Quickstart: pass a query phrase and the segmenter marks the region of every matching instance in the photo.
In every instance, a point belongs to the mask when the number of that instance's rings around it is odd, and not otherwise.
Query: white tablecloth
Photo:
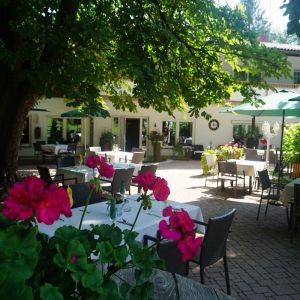
[[[58,154],[60,150],[64,150],[66,151],[68,147],[68,145],[62,144],[57,144],[59,145],[53,144],[44,144],[46,145],[41,145],[42,150],[46,151],[47,152],[51,152],[57,155]]]
[[[251,176],[255,177],[258,175],[257,172],[262,170],[265,169],[265,162],[263,161],[242,160],[227,160],[230,161],[236,161],[237,165],[237,169],[239,173],[240,172],[244,171],[246,176]]]
[[[286,207],[289,203],[293,203],[294,201],[294,184],[300,184],[300,178],[296,178],[296,179],[285,185],[284,189],[281,191],[280,196],[280,200]]]
[[[120,162],[120,160],[124,161],[133,159],[132,158],[133,154],[132,152],[116,151],[103,151],[99,152],[96,152],[96,154],[103,157],[107,156],[108,160],[109,158],[110,163],[119,162]]]
[[[80,166],[65,167],[57,169],[56,175],[57,174],[63,174],[65,178],[77,178],[77,183],[83,182],[87,182],[92,179],[93,179],[93,173],[92,169],[84,165]],[[137,175],[138,172],[141,168],[142,164],[124,163],[113,163],[113,165],[115,169],[119,169],[134,168],[134,175]],[[97,170],[95,170],[95,176],[98,176],[99,174]]]
[[[159,222],[163,219],[162,215],[162,211],[165,206],[164,202],[153,200],[152,203],[153,205],[150,214],[142,209],[136,224],[133,230],[139,233],[137,240],[142,241],[144,235],[156,236]],[[83,221],[82,229],[89,229],[91,225],[112,224],[109,215],[109,211],[106,202],[102,202],[88,206],[87,212]],[[62,216],[60,220],[56,221],[53,225],[38,224],[39,230],[44,233],[50,236],[53,236],[56,229],[65,225],[71,225],[77,227],[79,226],[83,208],[78,208],[72,209],[72,218],[67,218]],[[116,219],[116,225],[122,229],[130,229],[132,226],[117,222],[123,219],[132,224],[140,206],[140,203],[136,201],[138,194],[126,197],[129,201],[126,205],[132,209],[128,212],[123,211],[123,215]],[[203,221],[202,211],[201,211],[200,207],[168,200],[166,203],[176,208],[183,208],[188,212],[191,217],[200,221]],[[205,233],[203,225],[198,229]]]

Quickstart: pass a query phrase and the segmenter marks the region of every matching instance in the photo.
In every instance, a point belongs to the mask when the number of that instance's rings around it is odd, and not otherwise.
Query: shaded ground
[[[170,199],[189,203],[200,206],[205,220],[212,216],[222,215],[233,208],[237,209],[228,244],[228,262],[231,282],[232,296],[238,299],[300,299],[300,232],[297,233],[293,244],[289,242],[290,234],[287,225],[285,209],[278,207],[270,206],[267,218],[261,214],[260,220],[256,223],[256,216],[259,197],[258,193],[245,197],[238,193],[238,198],[234,198],[228,190],[217,196],[216,191],[216,181],[209,180],[208,187],[204,187],[204,179],[201,175],[200,161],[174,161],[163,163],[159,166],[158,175],[168,180],[171,191]],[[226,292],[223,265],[221,261],[213,266],[206,268],[206,285],[216,287]],[[190,265],[190,278],[199,281],[199,268],[195,265]],[[34,167],[27,166],[24,174],[29,174],[36,171]],[[263,205],[262,213],[265,207]]]

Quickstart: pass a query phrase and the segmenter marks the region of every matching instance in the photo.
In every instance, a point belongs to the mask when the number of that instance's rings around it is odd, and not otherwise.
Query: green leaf
[[[0,279],[0,299],[5,299],[8,293],[12,299],[26,298],[31,299],[32,295],[31,289],[26,284],[26,280],[31,277],[38,261],[40,245],[36,238],[36,228],[28,228],[28,226],[19,224],[8,227],[6,230],[0,231],[0,268],[1,272]]]
[[[111,262],[114,258],[114,250],[110,242],[100,242],[99,244],[98,242],[96,248],[99,252],[100,250],[100,261],[103,263],[107,263]]]
[[[128,255],[128,251],[126,246],[125,245],[120,247],[119,247],[115,249],[115,256],[117,264],[120,265],[124,264],[126,262]]]
[[[48,283],[45,283],[40,289],[40,294],[41,300],[63,300],[64,298],[62,294],[60,292],[58,288]]]
[[[119,290],[122,297],[126,299],[127,297],[127,295],[131,288],[131,285],[126,282],[123,282],[120,286]]]
[[[102,288],[103,278],[102,274],[97,268],[94,264],[90,264],[85,267],[85,272],[82,276],[81,280],[82,284],[84,287],[96,292],[100,293],[99,294],[102,292]]]

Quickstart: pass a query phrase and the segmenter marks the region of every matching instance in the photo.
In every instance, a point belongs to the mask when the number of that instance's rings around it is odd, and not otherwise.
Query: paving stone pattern
[[[259,192],[246,197],[242,195],[242,190],[238,192],[237,197],[232,197],[233,193],[229,188],[223,193],[216,195],[216,181],[209,180],[208,187],[204,187],[204,179],[201,175],[200,161],[180,161],[163,164],[159,168],[158,175],[162,176],[168,180],[172,192],[171,197],[177,200],[190,203],[201,207],[205,221],[210,217],[221,215],[228,212],[233,208],[237,209],[234,221],[231,230],[227,247],[228,261],[232,295],[235,299],[300,299],[300,228],[295,236],[294,243],[290,244],[290,233],[288,229],[285,208],[269,206],[267,217],[263,216],[265,205],[263,205],[259,221],[255,221],[259,200]],[[205,285],[216,287],[226,292],[226,287],[222,260],[216,264],[205,269]],[[189,277],[200,282],[199,266],[191,263]]]

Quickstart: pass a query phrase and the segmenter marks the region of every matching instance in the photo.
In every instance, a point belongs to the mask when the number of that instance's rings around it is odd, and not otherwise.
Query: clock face
[[[208,124],[210,129],[213,130],[217,130],[219,128],[219,124],[218,120],[214,119],[211,119]]]

